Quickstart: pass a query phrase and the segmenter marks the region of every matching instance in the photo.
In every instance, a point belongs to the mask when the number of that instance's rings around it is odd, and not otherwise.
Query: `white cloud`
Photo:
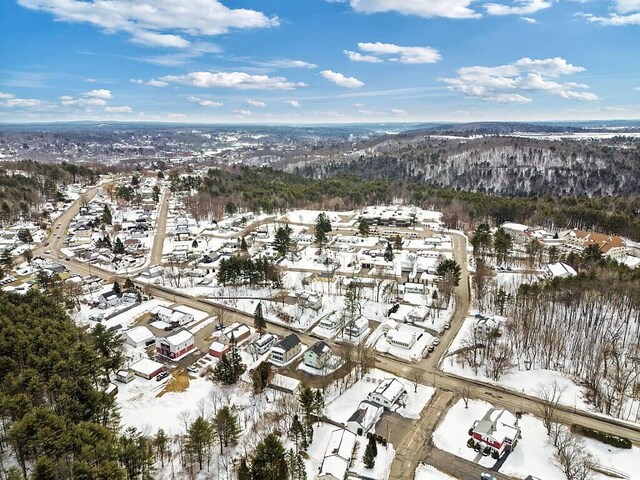
[[[242,72],[211,72],[201,71],[199,72],[193,72],[181,75],[170,75],[151,80],[146,84],[151,85],[153,81],[156,86],[165,86],[169,83],[174,83],[188,85],[203,88],[224,88],[245,89],[268,90],[291,90],[300,87],[306,87],[306,84],[299,82],[291,82],[283,77],[271,77],[264,75],[252,75]]]
[[[187,97],[187,100],[191,102],[196,103],[202,106],[214,108],[214,107],[218,107],[223,106],[223,103],[211,100],[199,98],[200,97],[189,96],[191,97]]]
[[[363,0],[349,0],[350,6],[357,12],[370,14],[375,13],[393,12],[408,15],[413,15],[428,18],[435,17],[458,18],[479,18],[481,15],[469,7],[474,0]]]
[[[476,66],[460,68],[457,72],[459,77],[441,79],[449,85],[449,89],[472,97],[476,97],[501,103],[529,103],[533,100],[525,94],[529,92],[543,92],[563,98],[573,100],[597,100],[598,96],[588,91],[588,85],[571,82],[562,83],[548,79],[566,75],[570,75],[584,71],[583,67],[571,65],[565,59],[558,57],[538,60],[525,57],[511,64],[492,67]]]
[[[398,55],[397,57],[393,57],[389,60],[410,64],[434,63],[440,60],[441,56],[438,50],[428,46],[422,47],[401,46],[392,44],[377,42],[373,43],[361,42],[357,45],[363,51],[377,55]]]
[[[106,106],[105,108],[105,112],[114,113],[132,113],[132,108],[128,106]]]
[[[109,90],[103,89],[95,89],[97,90],[92,90],[88,92],[83,93],[82,96],[91,98],[110,99],[112,98],[111,92]]]
[[[30,108],[37,107],[42,105],[42,101],[37,99],[32,99],[16,98],[14,94],[4,93],[0,92],[0,107],[9,108]]]
[[[256,65],[267,67],[280,68],[301,68],[312,69],[317,68],[316,64],[300,60],[278,59],[276,60],[255,62]]]
[[[299,102],[300,101],[292,100],[287,100],[289,101],[285,101],[285,103],[292,107],[297,108],[298,108],[301,106]]]
[[[61,96],[59,98],[61,105],[66,106],[81,106],[85,107],[92,106],[102,106],[106,105],[106,100],[99,98],[76,98],[69,96]]]
[[[365,85],[364,83],[354,77],[347,77],[341,73],[335,72],[331,70],[324,70],[319,73],[326,79],[342,87],[349,88],[359,88]]]
[[[131,78],[130,81],[131,83],[138,84],[144,84],[145,82],[141,79]]]
[[[489,15],[526,15],[535,13],[541,10],[549,8],[553,5],[553,1],[549,0],[514,0],[511,5],[507,5],[496,3],[490,3],[483,5]]]
[[[370,55],[364,55],[358,52],[351,51],[347,50],[343,50],[344,54],[351,60],[357,62],[380,63],[384,61],[377,57]]]
[[[606,17],[598,16],[588,13],[578,13],[577,15],[586,18],[589,22],[598,23],[607,26],[617,26],[640,25],[640,0],[614,0],[612,7],[615,12]]]
[[[526,17],[522,16],[521,19],[526,22],[531,24],[535,24],[538,23],[536,19],[530,17]]]
[[[391,114],[399,116],[403,116],[408,115],[408,112],[406,111],[407,110],[394,108],[390,110]]]
[[[178,48],[187,48],[191,43],[184,35],[195,36],[199,35],[208,36],[223,34],[233,29],[246,29],[271,27],[279,25],[278,17],[269,17],[258,11],[240,8],[235,9],[226,7],[218,0],[137,0],[133,2],[129,0],[18,0],[18,4],[30,9],[48,12],[58,20],[74,23],[88,23],[101,28],[107,33],[124,32],[130,35],[131,40],[145,45]]]
[[[249,99],[248,98],[247,103],[250,105],[254,107],[262,108],[266,107],[266,103],[261,101],[257,101]]]
[[[237,115],[242,116],[248,116],[252,115],[253,112],[249,110],[243,109],[240,109],[232,111]]]
[[[144,83],[146,85],[154,87],[164,87],[168,86],[168,82],[160,80],[152,79]]]

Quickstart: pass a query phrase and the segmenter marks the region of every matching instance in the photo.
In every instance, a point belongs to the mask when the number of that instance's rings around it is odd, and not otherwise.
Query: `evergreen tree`
[[[300,454],[290,449],[287,453],[287,459],[289,478],[291,480],[306,480],[306,470],[304,462]]]
[[[492,236],[491,232],[490,227],[487,223],[481,223],[476,229],[471,240],[471,243],[473,247],[473,253],[474,257],[482,256],[486,254],[491,248],[492,242]]]
[[[17,234],[18,239],[22,242],[27,244],[31,244],[33,241],[32,235],[28,229],[24,228],[25,229],[20,229]]]
[[[193,249],[197,249],[198,247],[198,243],[196,239],[195,238],[192,242],[191,246]]]
[[[365,449],[364,455],[363,458],[363,462],[366,469],[372,469],[375,465],[375,457],[370,443],[368,443]]]
[[[511,235],[502,228],[499,228],[495,233],[493,243],[494,255],[495,255],[497,264],[501,264],[505,263],[512,249],[513,243]]]
[[[277,437],[273,434],[269,434],[266,438],[257,445],[251,467],[252,480],[286,480],[288,475],[288,465],[286,451]]]
[[[324,396],[321,390],[317,389],[314,393],[313,408],[315,416],[319,419],[323,415],[325,404]]]
[[[244,235],[241,239],[240,248],[241,251],[245,253],[248,252],[248,246],[246,242]]]
[[[123,243],[119,237],[117,237],[113,246],[113,253],[117,255],[120,254],[124,254],[125,252],[125,247]]]
[[[274,242],[274,249],[278,252],[280,256],[286,256],[290,249],[291,245],[291,236],[292,230],[287,223],[284,227],[279,227],[276,232]]]
[[[130,277],[127,277],[125,280],[124,287],[126,290],[130,290],[135,288],[135,284],[134,283]]]
[[[118,294],[119,296],[122,292],[122,288],[117,280],[115,281],[114,281],[112,289],[114,293]]]
[[[258,333],[262,334],[266,329],[266,322],[264,318],[263,311],[262,302],[259,302],[254,312],[254,326]]]
[[[152,198],[154,202],[154,203],[158,203],[160,198],[160,188],[158,185],[154,185],[153,189],[152,190]],[[163,172],[159,172],[159,176],[161,173]]]
[[[100,322],[90,333],[93,346],[100,355],[102,367],[107,378],[110,374],[116,371],[121,367],[123,361],[122,340],[116,332],[108,329]]]
[[[149,440],[134,427],[128,427],[119,440],[119,463],[125,469],[128,480],[150,480],[153,469],[153,464],[152,451],[149,447]]]
[[[168,446],[168,442],[169,440],[163,429],[159,429],[154,440],[154,444],[156,451],[156,456],[160,458],[161,467],[164,467],[164,461]]]
[[[212,377],[213,380],[227,385],[231,385],[236,383],[244,371],[244,366],[237,348],[237,343],[232,335],[231,341],[230,350],[224,354],[222,356],[216,365],[213,372]]]
[[[214,419],[214,427],[220,446],[220,453],[223,454],[223,447],[236,446],[237,442],[241,430],[239,426],[237,417],[228,406],[224,406],[219,409]]]
[[[402,250],[402,237],[401,239],[400,235],[396,235],[394,241],[394,246],[396,250]]]
[[[5,248],[0,256],[0,263],[4,268],[7,271],[12,269],[14,264],[14,260],[10,250]]]
[[[104,204],[103,212],[101,218],[101,219],[103,223],[108,225],[112,225],[112,215],[109,206],[106,204]]]
[[[256,394],[262,393],[268,385],[271,377],[271,367],[269,363],[265,362],[261,362],[254,370],[251,375],[252,377],[253,388],[253,392]]]
[[[294,415],[291,426],[289,432],[289,436],[294,442],[297,453],[300,449],[305,450],[308,448],[307,437],[305,428],[299,419],[298,415]]]
[[[373,456],[376,457],[378,452],[377,451],[377,443],[375,435],[371,435],[370,437],[369,435],[369,440],[368,442],[371,447]]]
[[[56,465],[54,461],[48,457],[40,457],[36,462],[33,468],[33,471],[30,477],[30,480],[58,480],[59,476],[57,471]]]
[[[323,212],[318,215],[315,227],[315,238],[317,243],[322,247],[326,243],[327,239],[327,234],[332,231],[331,223],[329,217]]]
[[[392,246],[390,242],[388,242],[384,253],[384,260],[389,262],[393,261],[394,257],[394,254]]]
[[[238,470],[237,475],[237,479],[240,480],[252,480],[251,471],[248,465],[247,464],[246,458],[242,457]]]
[[[204,461],[208,455],[213,442],[213,428],[211,424],[200,415],[189,427],[187,433],[185,441],[185,451],[188,456],[198,464],[199,470],[202,470]]]
[[[557,262],[559,258],[559,254],[558,247],[554,245],[553,245],[549,248],[548,253],[549,264],[550,263],[555,263]]]
[[[23,252],[23,256],[25,260],[26,260],[28,264],[31,264],[32,260],[34,256],[33,251],[30,249],[28,249]]]
[[[365,236],[369,235],[370,231],[370,225],[369,221],[363,218],[362,217],[359,221],[358,226],[358,230],[361,235]]]

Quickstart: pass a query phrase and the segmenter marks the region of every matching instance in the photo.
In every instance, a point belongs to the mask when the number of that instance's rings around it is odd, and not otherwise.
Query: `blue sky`
[[[640,119],[640,0],[207,0],[3,0],[0,5],[0,122],[87,120],[277,123],[520,120]]]

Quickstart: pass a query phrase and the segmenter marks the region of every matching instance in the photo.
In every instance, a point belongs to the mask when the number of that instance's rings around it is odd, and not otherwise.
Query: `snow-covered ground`
[[[444,473],[432,466],[424,464],[420,464],[417,468],[415,474],[414,480],[456,480],[456,478],[448,475]]]

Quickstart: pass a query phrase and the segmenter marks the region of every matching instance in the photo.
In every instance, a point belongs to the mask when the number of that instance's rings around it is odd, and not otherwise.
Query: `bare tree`
[[[414,393],[417,393],[417,389],[419,384],[424,380],[424,371],[416,367],[413,367],[410,372],[409,377],[412,382],[414,386]]]
[[[549,385],[546,385],[539,389],[538,394],[539,398],[543,401],[539,407],[543,422],[549,436],[551,435],[553,423],[555,418],[555,413],[564,391],[564,388],[561,388],[558,383],[555,381]]]

